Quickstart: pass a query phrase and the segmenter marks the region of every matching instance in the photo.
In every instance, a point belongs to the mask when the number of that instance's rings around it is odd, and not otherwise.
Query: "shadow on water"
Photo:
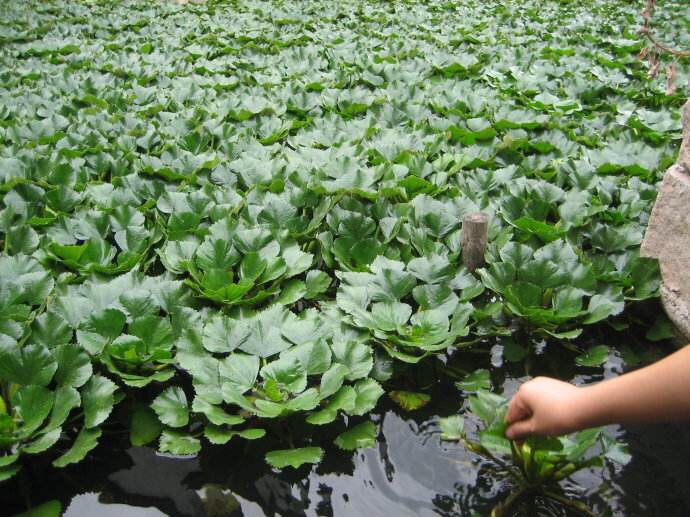
[[[510,396],[528,376],[547,374],[583,384],[621,373],[624,364],[619,353],[613,353],[603,368],[575,367],[572,353],[551,342],[529,360],[512,363],[503,362],[500,342],[477,354],[458,354],[404,371],[395,381],[405,389],[423,389],[432,395],[432,402],[420,410],[407,414],[384,397],[375,412],[366,416],[378,425],[380,432],[376,447],[349,453],[335,447],[332,440],[349,425],[343,420],[318,430],[301,422],[290,422],[268,436],[280,436],[281,429],[295,438],[309,436],[325,449],[324,461],[317,466],[275,471],[262,460],[266,451],[286,446],[271,438],[256,442],[233,441],[227,446],[206,447],[197,458],[179,458],[163,455],[148,447],[130,447],[122,429],[109,433],[86,461],[62,470],[52,469],[47,459],[36,458],[24,468],[20,477],[0,487],[3,515],[10,515],[50,499],[62,500],[66,517],[169,517],[300,516],[464,516],[485,515],[511,491],[512,481],[500,467],[454,443],[441,441],[436,418],[462,411],[465,402],[450,378],[437,372],[450,366],[459,371],[472,371],[478,367],[490,367],[495,390]],[[566,493],[587,503],[596,514],[679,517],[690,513],[690,424],[623,427],[611,426],[607,432],[624,438],[630,445],[633,459],[627,466],[581,472],[562,486]],[[515,507],[514,516],[559,516],[578,515],[551,500],[531,496]],[[361,417],[348,423],[364,421]]]

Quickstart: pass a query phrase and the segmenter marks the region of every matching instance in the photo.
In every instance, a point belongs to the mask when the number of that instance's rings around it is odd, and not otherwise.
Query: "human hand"
[[[550,436],[559,436],[581,429],[579,416],[585,405],[582,400],[584,389],[559,380],[545,377],[537,377],[520,386],[518,391],[509,403],[506,419],[509,425],[505,434],[508,439],[521,439],[531,435]]]

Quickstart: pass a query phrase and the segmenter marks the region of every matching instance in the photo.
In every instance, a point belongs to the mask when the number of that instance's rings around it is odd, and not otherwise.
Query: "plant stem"
[[[644,30],[643,33],[647,39],[651,42],[653,46],[662,51],[676,57],[690,57],[690,51],[675,49],[669,47],[660,42],[653,36],[649,30]]]
[[[23,347],[26,342],[29,338],[31,334],[30,328],[37,316],[44,312],[51,300],[53,292],[51,291],[43,302],[36,311],[34,311],[24,325],[24,331],[25,333],[18,343],[19,347]]]
[[[543,489],[542,491],[543,495],[560,503],[564,505],[572,508],[580,512],[589,517],[595,517],[596,515],[587,505],[582,502],[570,499],[562,495],[556,493],[549,490]]]
[[[512,492],[504,501],[493,508],[490,514],[490,517],[502,517],[506,515],[508,510],[522,497],[530,490],[526,487],[520,487],[520,488]]]

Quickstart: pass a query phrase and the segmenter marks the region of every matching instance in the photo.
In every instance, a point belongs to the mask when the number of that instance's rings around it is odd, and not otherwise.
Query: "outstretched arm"
[[[581,429],[614,423],[640,423],[674,421],[690,419],[690,344],[654,364],[591,386],[579,387],[551,378],[538,377],[523,384],[510,402],[507,415],[508,427],[505,435],[511,439],[519,439],[531,435],[554,436],[570,433]]]

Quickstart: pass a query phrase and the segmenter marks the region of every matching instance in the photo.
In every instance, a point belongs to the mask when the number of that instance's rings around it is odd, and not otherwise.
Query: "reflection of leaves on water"
[[[355,469],[355,454],[349,451],[344,451],[336,447],[330,447],[324,455],[324,458],[320,464],[316,467],[316,471],[319,476],[325,476],[329,474],[353,476]]]
[[[127,450],[127,454],[132,458],[134,465],[130,468],[117,471],[111,474],[108,479],[121,489],[126,495],[125,499],[141,497],[167,501],[173,504],[161,504],[160,507],[167,513],[171,511],[171,515],[182,515],[186,516],[197,515],[201,510],[202,505],[198,494],[190,488],[186,481],[189,474],[199,470],[199,462],[197,458],[189,459],[183,459],[163,456],[155,453],[152,449],[145,447],[133,447]]]
[[[309,492],[310,479],[305,479],[298,481],[292,485],[272,475],[268,474],[257,480],[254,485],[258,493],[262,500],[262,506],[265,510],[269,508],[281,514],[296,515],[302,515],[306,509],[310,507]]]
[[[382,464],[383,464],[385,476],[389,483],[393,482],[395,472],[395,468],[389,457],[387,439],[386,441],[385,433],[381,432],[378,445],[378,450],[380,459]]]
[[[177,515],[172,509],[164,512],[157,508],[151,506],[151,503],[143,501],[139,504],[135,501],[128,500],[127,504],[123,504],[121,497],[109,492],[85,492],[74,497],[69,504],[62,515],[66,517],[76,517],[97,515],[100,517],[120,517],[123,515],[130,517],[171,517]]]
[[[439,492],[433,497],[432,502],[438,515],[452,517],[460,515],[475,516],[488,515],[492,507],[504,497],[506,492],[510,491],[513,487],[510,481],[506,479],[505,472],[482,458],[476,457],[471,460],[455,460],[456,463],[464,463],[472,471],[478,473],[474,483],[468,483],[461,481],[455,483],[453,491]]]
[[[438,434],[438,425],[432,420],[428,420],[421,423],[418,427],[417,433],[416,434],[422,438],[421,443],[422,445],[426,445],[428,441],[432,439],[436,439]]]
[[[323,517],[333,517],[333,509],[331,503],[331,496],[333,492],[333,488],[323,483],[319,483],[319,486],[317,490],[317,494],[321,497],[321,501],[318,502],[316,506],[316,515]]]
[[[217,485],[210,484],[203,487],[200,494],[203,505],[205,517],[230,517],[234,515],[242,515],[241,506],[239,501],[230,490],[224,489]]]

